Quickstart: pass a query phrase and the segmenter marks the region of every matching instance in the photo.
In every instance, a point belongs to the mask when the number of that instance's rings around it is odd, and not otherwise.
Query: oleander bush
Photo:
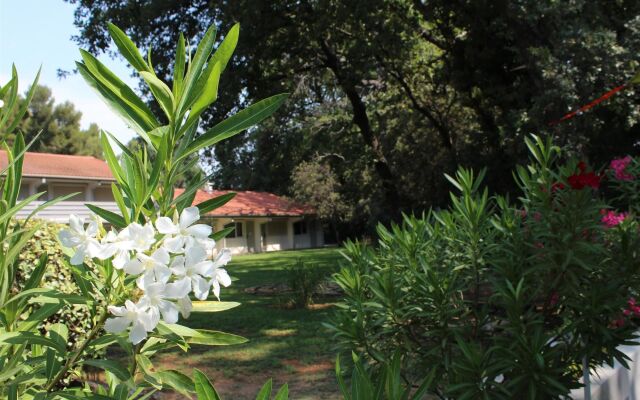
[[[397,355],[402,377],[415,388],[427,381],[427,392],[440,398],[471,399],[539,399],[564,398],[578,383],[585,370],[617,360],[625,364],[625,356],[615,348],[634,339],[640,309],[635,302],[640,281],[639,228],[637,218],[637,161],[629,158],[614,161],[608,171],[595,171],[584,162],[563,159],[559,148],[536,136],[526,142],[531,152],[531,164],[517,168],[514,174],[522,193],[516,198],[489,195],[489,189],[481,187],[484,174],[460,169],[454,177],[448,177],[454,187],[450,208],[420,216],[405,216],[403,224],[390,227],[378,226],[379,242],[376,248],[355,242],[346,244],[347,263],[334,278],[345,292],[345,299],[331,326],[343,350],[356,352],[373,374]],[[600,190],[605,180],[619,195],[613,202],[604,199]],[[627,205],[625,210],[613,210],[611,204]]]
[[[0,174],[0,380],[0,397],[11,399],[94,399],[143,400],[164,389],[207,400],[220,398],[208,378],[199,371],[181,371],[155,368],[152,359],[157,353],[171,349],[187,351],[194,345],[222,346],[243,343],[247,340],[237,335],[206,329],[192,329],[177,323],[194,312],[219,312],[234,308],[239,304],[219,301],[222,289],[233,282],[224,267],[232,257],[228,249],[217,250],[215,242],[230,232],[228,228],[215,233],[210,226],[198,223],[200,216],[225,204],[236,194],[230,193],[193,205],[196,192],[210,178],[197,175],[188,179],[184,191],[176,197],[174,189],[196,162],[200,151],[253,126],[273,113],[288,97],[283,93],[253,104],[198,135],[199,115],[217,99],[218,82],[236,46],[240,27],[234,26],[216,48],[216,27],[210,27],[193,53],[181,35],[178,43],[171,87],[156,76],[149,51],[146,59],[122,30],[111,24],[108,29],[118,49],[147,85],[162,114],[159,118],[138,95],[89,52],[81,51],[82,61],[76,63],[79,73],[120,118],[136,131],[144,144],[133,151],[105,132],[100,133],[105,159],[116,181],[111,186],[119,212],[115,213],[87,203],[92,214],[88,221],[71,214],[68,225],[57,233],[64,257],[48,235],[53,227],[29,220],[40,210],[66,197],[43,203],[24,221],[14,217],[43,192],[19,201],[24,152],[29,148],[18,131],[11,147],[3,137],[0,143],[7,153],[8,164]],[[0,131],[11,135],[31,99],[35,82],[22,105],[18,102],[18,75],[14,68],[11,80],[0,88],[0,124]],[[105,382],[88,382],[85,368],[102,370]],[[271,398],[271,382],[267,382],[257,397],[262,400]],[[286,400],[289,390],[285,384],[274,398]],[[108,349],[118,349],[117,358]],[[117,157],[113,146],[122,152]]]
[[[18,257],[19,261],[14,288],[16,293],[24,289],[26,283],[32,275],[39,260],[43,255],[47,256],[46,267],[40,283],[40,287],[52,288],[66,294],[78,293],[79,289],[69,267],[67,257],[57,239],[58,234],[66,225],[49,221],[31,221],[26,224],[27,229],[37,225],[37,228]],[[74,304],[66,304],[62,308],[42,322],[39,328],[42,332],[47,332],[55,323],[63,323],[69,331],[69,345],[72,346],[86,335],[91,327],[90,312],[85,306]]]

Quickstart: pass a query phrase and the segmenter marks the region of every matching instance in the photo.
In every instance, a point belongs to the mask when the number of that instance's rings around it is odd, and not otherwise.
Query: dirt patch
[[[334,366],[329,362],[327,361],[310,364],[304,364],[297,360],[284,360],[282,364],[292,367],[296,373],[305,374],[311,374],[333,370]]]

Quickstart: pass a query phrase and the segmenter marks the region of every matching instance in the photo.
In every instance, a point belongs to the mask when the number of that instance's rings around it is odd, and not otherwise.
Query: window
[[[307,225],[306,221],[298,221],[293,224],[294,234],[297,235],[307,234]]]
[[[243,237],[242,223],[240,222],[234,222],[227,224],[223,227],[226,229],[227,228],[235,228],[233,232],[229,233],[226,237],[227,238],[234,238]]]

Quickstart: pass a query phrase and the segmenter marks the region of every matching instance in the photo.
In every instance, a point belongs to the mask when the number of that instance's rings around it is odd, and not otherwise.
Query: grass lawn
[[[231,400],[254,399],[261,385],[271,376],[274,380],[274,387],[278,387],[285,382],[289,384],[290,398],[298,400],[309,399],[319,399],[330,400],[339,398],[333,367],[336,358],[330,335],[322,324],[332,312],[333,306],[321,299],[310,309],[288,309],[282,306],[286,302],[281,295],[261,295],[245,293],[246,288],[272,283],[287,283],[285,268],[300,259],[313,263],[329,273],[336,270],[342,258],[337,249],[311,249],[313,250],[287,251],[251,255],[235,256],[227,268],[234,281],[231,287],[222,289],[221,299],[225,301],[236,301],[243,304],[239,307],[220,313],[195,313],[188,319],[180,322],[191,327],[218,330],[241,335],[249,339],[247,344],[219,347],[195,347],[189,353],[171,352],[156,358],[156,366],[177,369],[190,375],[193,367],[203,370],[212,378],[223,399]]]

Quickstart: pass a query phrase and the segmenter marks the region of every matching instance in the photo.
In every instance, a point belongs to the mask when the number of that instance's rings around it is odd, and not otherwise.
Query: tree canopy
[[[340,184],[342,199],[353,207],[351,226],[355,233],[371,227],[374,221],[395,219],[401,211],[418,211],[447,202],[448,187],[443,175],[458,165],[489,168],[490,186],[498,192],[514,190],[510,170],[525,154],[523,137],[528,134],[552,135],[573,154],[580,154],[597,163],[621,154],[636,152],[634,145],[640,138],[638,92],[630,87],[602,106],[559,124],[549,125],[572,109],[629,80],[638,66],[640,47],[640,3],[630,0],[589,2],[430,0],[269,1],[257,0],[168,2],[163,0],[140,2],[125,0],[67,0],[76,5],[75,24],[81,29],[76,41],[93,51],[110,51],[105,22],[113,22],[131,35],[140,47],[151,48],[151,56],[163,80],[171,81],[172,48],[180,32],[192,38],[213,22],[224,32],[235,22],[242,24],[236,54],[226,69],[233,78],[224,80],[216,106],[203,118],[206,126],[258,99],[283,91],[294,92],[287,105],[267,122],[216,147],[214,154],[203,155],[211,160],[215,184],[220,187],[265,190],[288,195],[294,168],[318,155],[324,157]]]
[[[45,86],[39,85],[35,88],[33,97],[22,120],[18,123],[17,128],[24,136],[25,140],[28,144],[37,136],[39,137],[28,150],[35,152],[44,152],[62,154],[89,155],[102,158],[102,151],[99,140],[99,127],[93,123],[86,129],[82,129],[80,124],[82,115],[71,102],[56,103],[50,89]],[[25,98],[20,98],[19,102],[24,102]]]

